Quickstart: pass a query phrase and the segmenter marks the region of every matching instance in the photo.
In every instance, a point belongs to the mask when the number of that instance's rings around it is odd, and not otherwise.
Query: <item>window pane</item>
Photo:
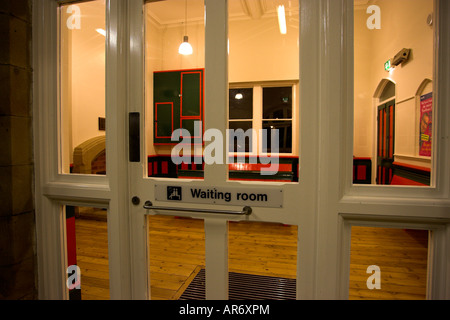
[[[281,224],[252,222],[229,222],[228,252],[229,278],[229,300],[253,299],[258,300],[296,300],[297,253],[298,227]],[[205,300],[205,231],[204,221],[197,219],[163,216],[148,216],[148,227],[150,246],[149,252],[150,258],[149,264],[151,284],[151,294],[153,300]]]
[[[198,296],[192,297],[191,284],[198,273],[205,270],[205,233],[204,220],[170,216],[159,216],[148,216],[149,252],[149,269],[151,285],[151,300],[189,300],[198,299]]]
[[[292,121],[263,121],[263,137],[265,137],[266,145],[263,142],[262,152],[267,153],[273,152],[286,153],[292,153]],[[273,136],[274,130],[278,130],[278,140]],[[279,142],[278,146],[274,146],[274,141]],[[274,149],[278,147],[278,151]]]
[[[272,88],[263,88],[263,119],[288,119],[292,118],[292,87],[276,87]]]
[[[109,284],[109,266],[108,243],[107,210],[99,208],[65,206],[66,222],[66,229],[68,270],[69,300],[108,300],[110,297]]]
[[[298,235],[299,230],[298,226],[271,223],[251,222],[229,222],[229,258],[230,283],[229,294],[230,300],[296,300],[297,257]]]
[[[230,135],[229,134],[230,139],[229,144],[230,142],[229,151],[232,152],[253,152],[253,131],[251,130],[253,126],[251,121],[229,121],[229,129],[235,131],[230,131]]]
[[[245,88],[241,89],[230,89],[229,100],[229,119],[253,119],[253,88]]]
[[[231,163],[229,167],[229,177],[233,180],[249,180],[261,182],[281,181],[290,182],[298,182],[299,142],[299,58],[300,0],[254,1],[229,0],[228,29],[229,42],[228,75],[231,90],[229,99],[230,105],[229,119],[253,120],[254,141],[251,154],[245,154],[245,162],[252,165],[245,166]],[[236,107],[236,95],[240,93],[232,90],[244,87],[253,90],[252,114],[244,112]],[[272,163],[282,159],[283,164],[274,175],[268,176],[263,173],[264,163]],[[243,162],[244,156],[238,159]],[[277,129],[279,134],[274,134]]]
[[[355,67],[354,82],[354,183],[363,184],[398,185],[427,186],[432,185],[431,177],[433,152],[432,145],[434,128],[432,124],[436,114],[433,95],[435,42],[433,17],[436,13],[433,0],[381,0],[374,2],[354,1],[354,63]],[[425,128],[421,127],[421,119],[430,119]]]
[[[203,170],[202,139],[204,130],[205,64],[205,17],[203,0],[169,0],[165,1],[145,1],[144,11],[145,25],[145,134],[146,153],[148,157],[147,176],[154,178],[193,178],[198,179],[203,177]],[[179,148],[182,142],[183,149],[179,153],[179,158],[175,159],[171,156],[174,148]],[[187,52],[182,48],[191,46],[192,52]]]
[[[90,174],[106,174],[105,131],[105,15],[106,9],[105,0],[74,3],[60,6],[61,23],[60,28],[60,78],[61,138],[61,151],[62,173]]]
[[[428,248],[429,230],[420,230],[353,226],[351,232],[350,277],[349,288],[349,300],[425,300],[427,291],[428,265]]]

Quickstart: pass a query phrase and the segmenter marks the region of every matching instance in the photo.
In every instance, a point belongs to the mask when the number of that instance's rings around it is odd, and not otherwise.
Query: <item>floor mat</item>
[[[296,300],[296,280],[283,278],[246,274],[230,272],[229,275],[229,300]],[[205,300],[205,269],[200,269],[200,270],[186,289],[178,300]]]

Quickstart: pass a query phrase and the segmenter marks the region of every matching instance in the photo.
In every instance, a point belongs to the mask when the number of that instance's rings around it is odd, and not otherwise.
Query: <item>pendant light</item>
[[[183,39],[183,43],[180,45],[179,50],[179,54],[184,55],[192,55],[193,51],[193,49],[191,45],[190,45],[188,41],[187,30],[187,0],[185,2],[185,31]]]

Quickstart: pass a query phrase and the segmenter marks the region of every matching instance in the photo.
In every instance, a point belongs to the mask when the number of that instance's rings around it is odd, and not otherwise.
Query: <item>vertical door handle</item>
[[[129,162],[140,162],[141,158],[140,147],[141,142],[140,133],[140,113],[136,112],[132,112],[134,113],[129,113]]]

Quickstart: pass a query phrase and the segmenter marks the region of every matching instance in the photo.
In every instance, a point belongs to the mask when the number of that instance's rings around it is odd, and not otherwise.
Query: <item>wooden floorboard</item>
[[[404,300],[425,300],[426,292],[428,241],[428,231],[353,227],[352,232],[350,271],[349,299],[354,300],[368,299],[373,300],[399,299]],[[169,300],[178,298],[201,267],[205,265],[204,230],[203,221],[183,218],[156,216],[149,218],[150,267],[152,300]],[[236,223],[232,221],[229,225],[229,272],[235,272],[295,279],[297,268],[297,227],[284,225],[253,222]],[[80,218],[76,220],[77,262],[81,270],[82,290],[82,298],[86,300],[109,299],[108,243],[106,221],[98,221],[90,215],[88,219]],[[368,290],[366,282],[369,276],[366,268],[371,265],[378,265],[381,270],[381,290]]]

